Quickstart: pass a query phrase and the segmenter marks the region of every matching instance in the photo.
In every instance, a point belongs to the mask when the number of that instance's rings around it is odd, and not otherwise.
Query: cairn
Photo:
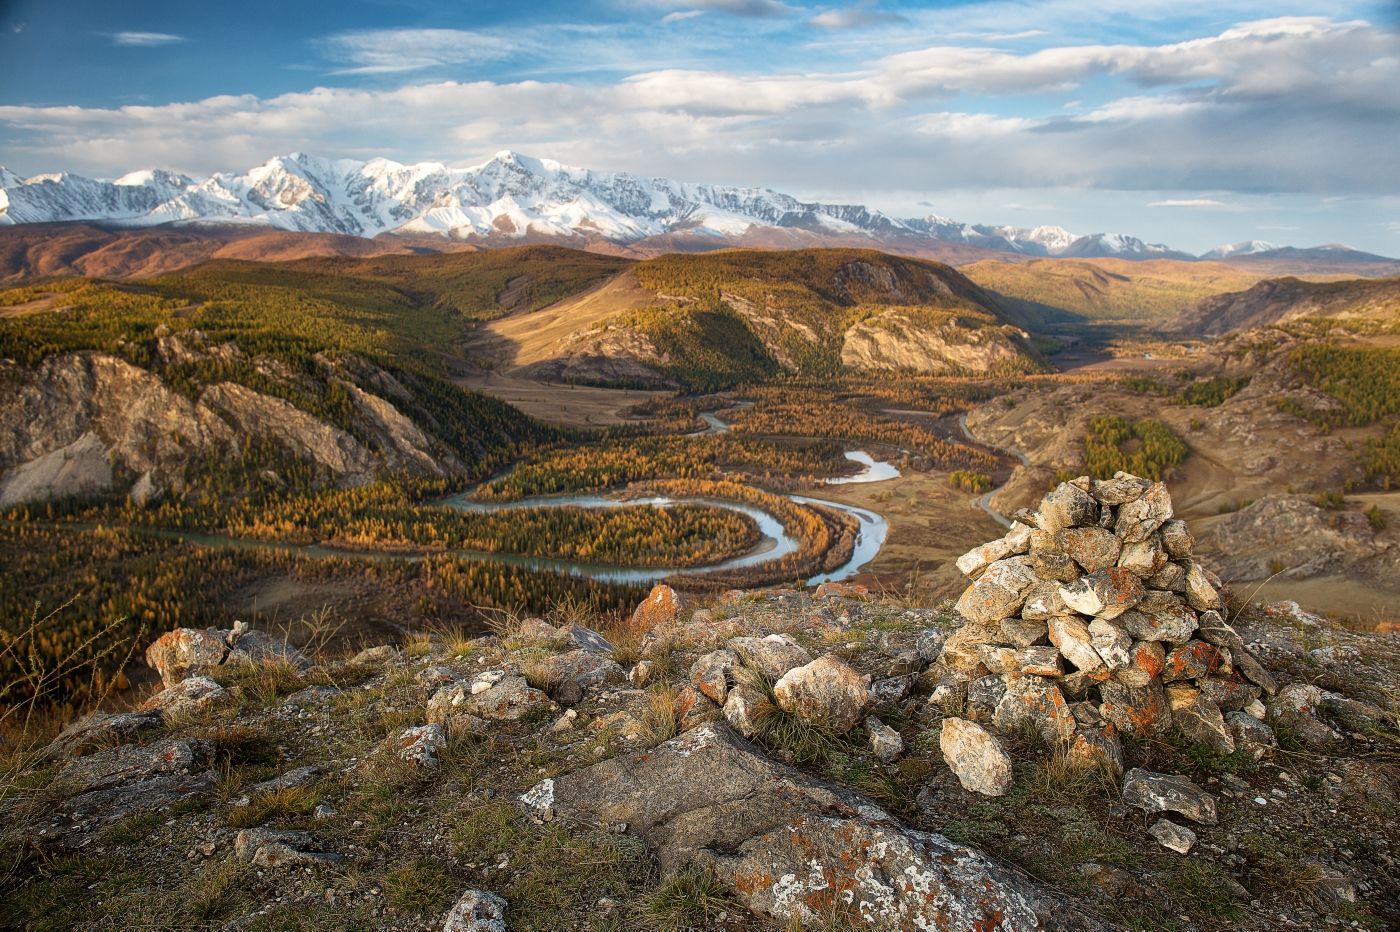
[[[1006,536],[971,550],[957,561],[957,568],[973,581],[955,605],[966,623],[946,641],[940,662],[945,667],[934,698],[965,695],[966,718],[1007,730],[1029,725],[1085,762],[1101,759],[1122,770],[1121,733],[1146,738],[1172,729],[1225,755],[1244,749],[1258,757],[1274,743],[1260,695],[1276,693],[1276,683],[1227,622],[1221,580],[1192,556],[1193,538],[1185,522],[1174,517],[1167,486],[1119,471],[1110,481],[1082,477],[1062,483],[1044,497],[1035,511],[1019,510]]]

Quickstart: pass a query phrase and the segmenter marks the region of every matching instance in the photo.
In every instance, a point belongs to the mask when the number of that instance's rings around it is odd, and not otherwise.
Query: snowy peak
[[[1250,255],[1273,251],[1283,247],[1276,244],[1260,240],[1252,240],[1247,242],[1218,246],[1201,255],[1202,259],[1210,260],[1227,258],[1233,256]]]
[[[110,183],[66,174],[22,178],[0,167],[0,225],[85,220],[135,227],[191,221],[264,225],[291,231],[336,233],[365,237],[394,232],[509,241],[527,236],[596,239],[628,244],[667,233],[724,240],[767,228],[787,228],[821,235],[869,238],[873,247],[888,239],[956,242],[1031,256],[1154,258],[1195,258],[1118,233],[1080,236],[1055,225],[1025,228],[968,224],[934,214],[916,219],[899,219],[856,205],[809,203],[766,188],[719,186],[579,168],[502,149],[482,164],[457,169],[432,161],[407,166],[387,159],[333,160],[297,152],[275,157],[241,174],[217,174],[202,180],[164,170],[139,170]]]

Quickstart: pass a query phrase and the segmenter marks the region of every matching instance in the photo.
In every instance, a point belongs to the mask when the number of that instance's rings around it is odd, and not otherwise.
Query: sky
[[[936,213],[971,223],[1063,226],[1077,233],[1120,232],[1198,253],[1217,245],[1256,239],[1297,246],[1339,242],[1382,255],[1400,256],[1400,3],[1299,0],[1049,0],[814,4],[799,0],[538,0],[528,3],[429,0],[245,1],[235,6],[154,0],[0,0],[0,164],[23,176],[60,170],[109,179],[140,168],[167,168],[196,176],[246,169],[293,150],[329,157],[478,164],[502,148],[583,167],[723,184],[767,186],[808,200],[860,203],[902,218]]]

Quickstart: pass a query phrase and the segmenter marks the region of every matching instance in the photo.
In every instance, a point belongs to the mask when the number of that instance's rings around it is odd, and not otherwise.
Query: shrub
[[[1159,420],[1145,419],[1132,423],[1117,415],[1103,415],[1091,419],[1092,434],[1085,438],[1086,465],[1091,478],[1108,479],[1120,470],[1160,481],[1164,471],[1180,464],[1188,454],[1187,446]],[[1132,452],[1123,451],[1122,446],[1132,440],[1140,442],[1138,448]]]
[[[988,491],[993,487],[991,476],[967,470],[955,470],[949,476],[948,485],[953,488],[959,488],[966,492],[978,494]]]

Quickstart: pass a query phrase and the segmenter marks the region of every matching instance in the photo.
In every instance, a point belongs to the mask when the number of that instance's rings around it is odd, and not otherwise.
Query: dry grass
[[[648,746],[654,746],[672,738],[678,733],[678,720],[675,710],[675,706],[680,690],[668,683],[657,683],[650,688],[647,698],[648,707],[643,717],[644,729],[641,736]]]
[[[297,819],[309,816],[324,797],[319,790],[311,787],[289,787],[256,795],[247,806],[227,808],[224,821],[229,827],[240,829],[256,827],[277,819]]]

